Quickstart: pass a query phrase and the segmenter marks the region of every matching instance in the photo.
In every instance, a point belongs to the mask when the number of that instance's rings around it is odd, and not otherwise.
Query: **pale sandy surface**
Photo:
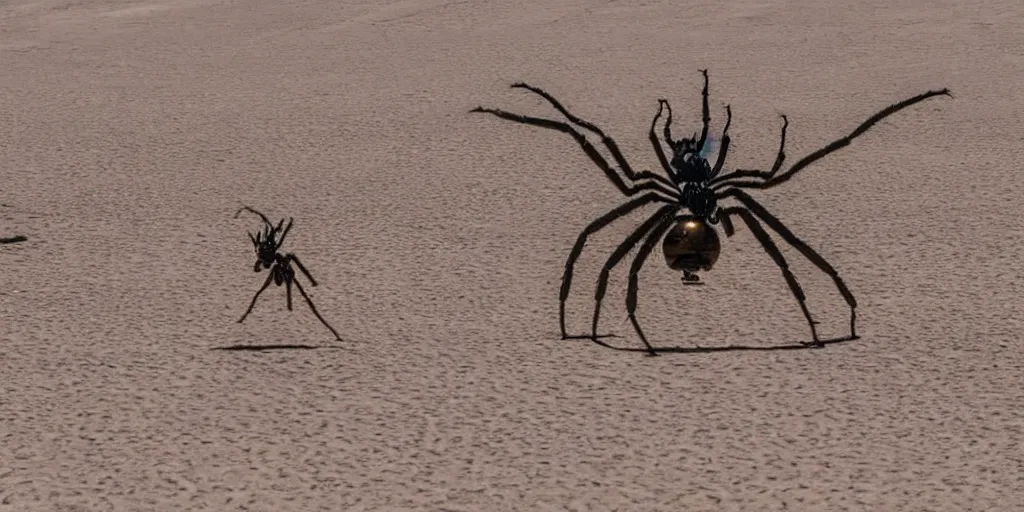
[[[0,246],[0,511],[182,510],[733,511],[1010,511],[1024,508],[1024,358],[1021,341],[1024,168],[1024,10],[1018,2],[884,1],[677,2],[673,1],[227,1],[9,0],[0,9],[0,236],[26,235],[28,242]],[[838,268],[859,299],[862,339],[822,350],[645,356],[558,339],[558,288],[564,259],[579,229],[623,199],[568,136],[467,112],[478,104],[555,117],[552,108],[508,85],[520,79],[544,87],[617,138],[638,169],[657,165],[645,136],[659,97],[672,99],[680,133],[698,129],[700,68],[711,68],[714,130],[721,130],[724,102],[734,109],[729,168],[771,166],[782,112],[790,116],[789,155],[793,160],[839,136],[886,104],[933,88],[950,87],[957,98],[936,98],[891,117],[851,146],[759,198]],[[808,339],[807,327],[779,272],[742,226],[702,288],[684,287],[656,253],[642,275],[640,315],[653,341],[660,346],[780,345]],[[297,221],[287,244],[321,281],[313,300],[348,341],[337,344],[300,301],[288,314],[280,287],[268,291],[244,325],[235,322],[260,284],[245,231],[258,227],[255,217],[231,218],[242,202]],[[586,329],[598,266],[639,215],[595,238],[581,262],[569,311],[572,331]],[[788,250],[826,335],[843,334],[847,308],[825,276]],[[615,272],[601,325],[637,344],[624,314],[625,267]],[[245,352],[210,351],[235,344],[338,345],[340,349]]]

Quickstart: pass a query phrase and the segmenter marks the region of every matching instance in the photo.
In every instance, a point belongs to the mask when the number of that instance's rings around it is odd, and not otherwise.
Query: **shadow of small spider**
[[[0,238],[0,244],[7,244],[18,243],[22,242],[27,241],[27,237],[19,235],[17,236]]]
[[[314,314],[335,336],[337,340],[343,341],[335,329],[322,317],[298,280],[292,266],[293,262],[309,281],[312,286],[319,285],[296,255],[292,253],[281,253],[280,249],[293,223],[291,218],[285,227],[283,218],[275,227],[263,213],[244,205],[235,213],[235,219],[245,210],[260,216],[264,224],[262,231],[255,234],[249,233],[257,258],[253,270],[258,273],[266,267],[270,273],[262,286],[255,294],[247,310],[237,322],[241,324],[253,309],[258,298],[272,283],[278,286],[285,285],[288,311],[292,311],[292,284],[296,287]],[[304,348],[304,346],[291,345],[280,348]]]
[[[328,349],[340,349],[343,347],[335,346],[323,346],[296,344],[281,344],[259,345],[248,345],[238,344],[222,347],[214,347],[209,350],[226,351],[249,351],[256,352],[280,350],[305,350]]]

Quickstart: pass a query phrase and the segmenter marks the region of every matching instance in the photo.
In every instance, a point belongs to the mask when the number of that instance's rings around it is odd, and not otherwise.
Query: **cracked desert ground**
[[[987,511],[1024,511],[1024,277],[1024,168],[1024,8],[1017,1],[619,1],[11,0],[0,4],[0,237],[27,237],[0,247],[0,512],[144,511]],[[478,105],[562,121],[545,100],[509,85],[521,81],[543,88],[614,138],[635,170],[662,170],[647,135],[661,98],[671,101],[676,136],[701,130],[701,69],[709,69],[711,132],[720,144],[727,103],[733,112],[725,171],[772,168],[787,115],[786,166],[846,134],[885,106],[935,88],[952,91],[904,109],[776,188],[749,192],[836,268],[857,299],[858,339],[817,349],[664,353],[655,358],[560,336],[558,310],[563,268],[577,235],[589,222],[627,200],[568,134],[469,112]],[[638,320],[656,347],[782,347],[810,340],[810,329],[780,270],[741,221],[701,286],[684,286],[657,246],[639,276]],[[237,321],[264,280],[247,234],[261,227],[258,216],[233,214],[244,204],[295,223],[282,249],[298,255],[320,285],[298,278],[343,341],[336,341],[297,293],[288,312],[284,287],[269,287],[243,324]],[[655,209],[622,218],[591,237],[577,265],[566,309],[570,334],[589,333],[598,274],[615,247]],[[847,335],[849,308],[828,276],[777,236],[823,338]],[[599,329],[617,347],[641,347],[627,315],[626,292],[633,252],[611,272]]]

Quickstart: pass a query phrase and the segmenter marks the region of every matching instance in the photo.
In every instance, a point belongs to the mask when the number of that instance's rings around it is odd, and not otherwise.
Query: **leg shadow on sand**
[[[343,349],[339,346],[292,344],[279,344],[257,345],[251,345],[237,344],[229,346],[212,348],[209,350],[230,351],[249,351],[256,352],[282,350],[306,350],[329,349]]]
[[[629,352],[641,352],[656,355],[665,353],[698,354],[747,351],[756,352],[766,352],[817,349],[858,339],[860,335],[849,335],[847,336],[820,340],[816,343],[803,342],[780,345],[759,346],[743,345],[735,345],[704,347],[700,346],[686,347],[653,347],[649,349],[645,347],[623,347],[611,345],[601,342],[596,342],[602,346],[613,350]],[[580,336],[578,337],[571,337],[568,339],[580,339],[589,337]],[[618,336],[605,336],[609,338]]]

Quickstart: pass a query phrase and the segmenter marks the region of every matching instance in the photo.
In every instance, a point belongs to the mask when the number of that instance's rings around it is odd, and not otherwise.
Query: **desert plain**
[[[646,1],[8,0],[0,9],[0,237],[26,237],[0,249],[0,511],[944,511],[1024,511],[1024,259],[1024,7],[1013,1]],[[658,347],[748,347],[760,350],[665,353],[655,358],[559,336],[558,311],[563,264],[583,226],[626,200],[569,135],[469,111],[480,105],[556,120],[561,115],[537,96],[508,86],[520,80],[543,88],[614,138],[635,169],[660,169],[647,135],[660,98],[671,101],[677,135],[700,130],[702,69],[709,69],[711,133],[720,137],[727,103],[733,112],[726,169],[770,169],[778,149],[782,113],[788,117],[787,164],[824,146],[889,104],[935,88],[953,92],[900,111],[779,187],[751,194],[834,266],[856,296],[859,338],[818,349],[774,350],[809,340],[809,328],[779,269],[742,224],[723,243],[722,255],[701,286],[684,286],[656,249],[639,275],[638,320]],[[268,288],[244,323],[236,322],[267,274],[253,272],[256,216],[233,217],[243,204],[295,222],[283,249],[298,254],[320,285],[306,291],[343,340],[337,341],[298,297],[288,312],[283,287]],[[623,218],[591,238],[575,270],[566,316],[572,335],[589,332],[597,277],[607,256],[645,217]],[[824,338],[848,335],[849,308],[828,276],[779,239]],[[629,258],[611,272],[599,329],[618,347],[640,347],[625,311]]]

